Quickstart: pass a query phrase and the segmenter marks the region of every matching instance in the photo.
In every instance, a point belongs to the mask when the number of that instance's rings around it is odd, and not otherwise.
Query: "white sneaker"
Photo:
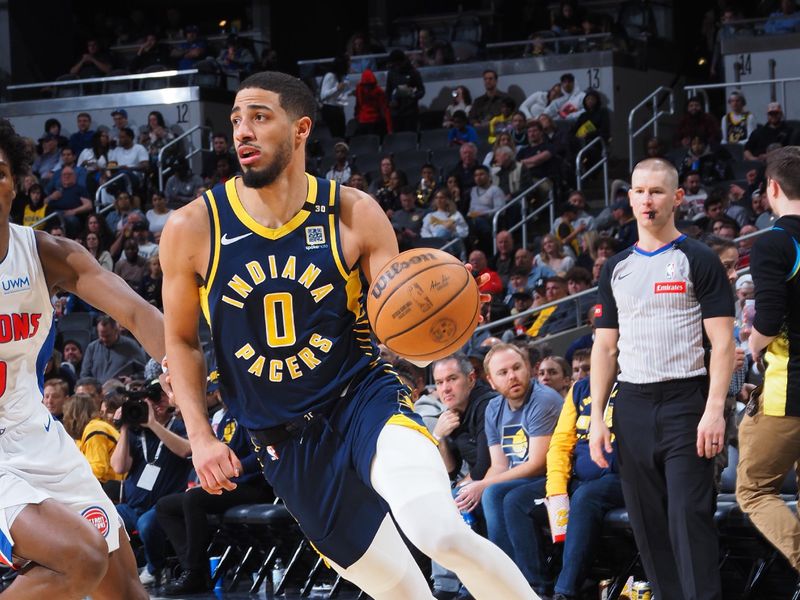
[[[150,573],[146,566],[145,566],[139,576],[140,581],[146,588],[155,584],[157,579],[156,575]]]

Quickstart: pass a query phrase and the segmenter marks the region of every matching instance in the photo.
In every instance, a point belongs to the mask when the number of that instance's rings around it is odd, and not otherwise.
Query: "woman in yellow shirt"
[[[122,480],[125,476],[117,474],[111,467],[110,459],[119,438],[119,432],[109,423],[101,418],[96,410],[93,398],[87,394],[75,394],[64,405],[63,425],[68,433],[75,441],[78,447],[87,459],[96,478],[102,483],[112,480]]]

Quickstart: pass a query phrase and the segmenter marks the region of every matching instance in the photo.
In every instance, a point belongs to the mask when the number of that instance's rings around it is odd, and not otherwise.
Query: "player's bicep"
[[[353,227],[359,241],[360,251],[360,265],[368,281],[371,282],[373,275],[377,273],[392,259],[399,253],[396,235],[389,220],[377,202],[367,196],[360,199],[356,208],[358,216],[353,223]]]

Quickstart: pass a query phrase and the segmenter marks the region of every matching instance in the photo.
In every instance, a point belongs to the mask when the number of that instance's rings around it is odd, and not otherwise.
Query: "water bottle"
[[[272,587],[273,593],[276,593],[279,585],[283,579],[285,574],[285,566],[281,558],[279,556],[275,562],[273,567],[272,574]]]
[[[463,521],[473,530],[476,520],[474,516],[471,512],[463,511],[461,513]]]

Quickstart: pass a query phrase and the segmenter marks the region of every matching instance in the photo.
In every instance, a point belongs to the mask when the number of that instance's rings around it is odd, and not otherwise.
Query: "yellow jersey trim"
[[[211,263],[207,278],[204,285],[199,289],[200,297],[201,309],[210,327],[211,324],[210,311],[208,299],[208,295],[212,287],[218,268],[221,245],[220,221],[216,198],[214,197],[213,192],[209,189],[207,196],[213,219],[212,232],[213,237],[211,247]]]
[[[394,414],[386,423],[386,425],[396,425],[406,427],[417,431],[429,439],[433,443],[438,446],[438,443],[428,430],[427,428],[414,421],[409,417],[403,414]]]
[[[786,417],[786,408],[788,389],[788,379],[789,349],[788,340],[784,335],[780,335],[768,345],[765,358],[768,367],[765,374],[763,392],[764,415]]]
[[[278,228],[269,228],[257,222],[246,210],[238,195],[236,184],[238,177],[230,179],[224,184],[230,205],[236,216],[248,229],[265,238],[272,240],[278,239],[290,233],[299,227],[309,217],[310,212],[303,208],[286,223]],[[308,188],[306,202],[315,205],[317,194],[317,179],[307,173]]]

